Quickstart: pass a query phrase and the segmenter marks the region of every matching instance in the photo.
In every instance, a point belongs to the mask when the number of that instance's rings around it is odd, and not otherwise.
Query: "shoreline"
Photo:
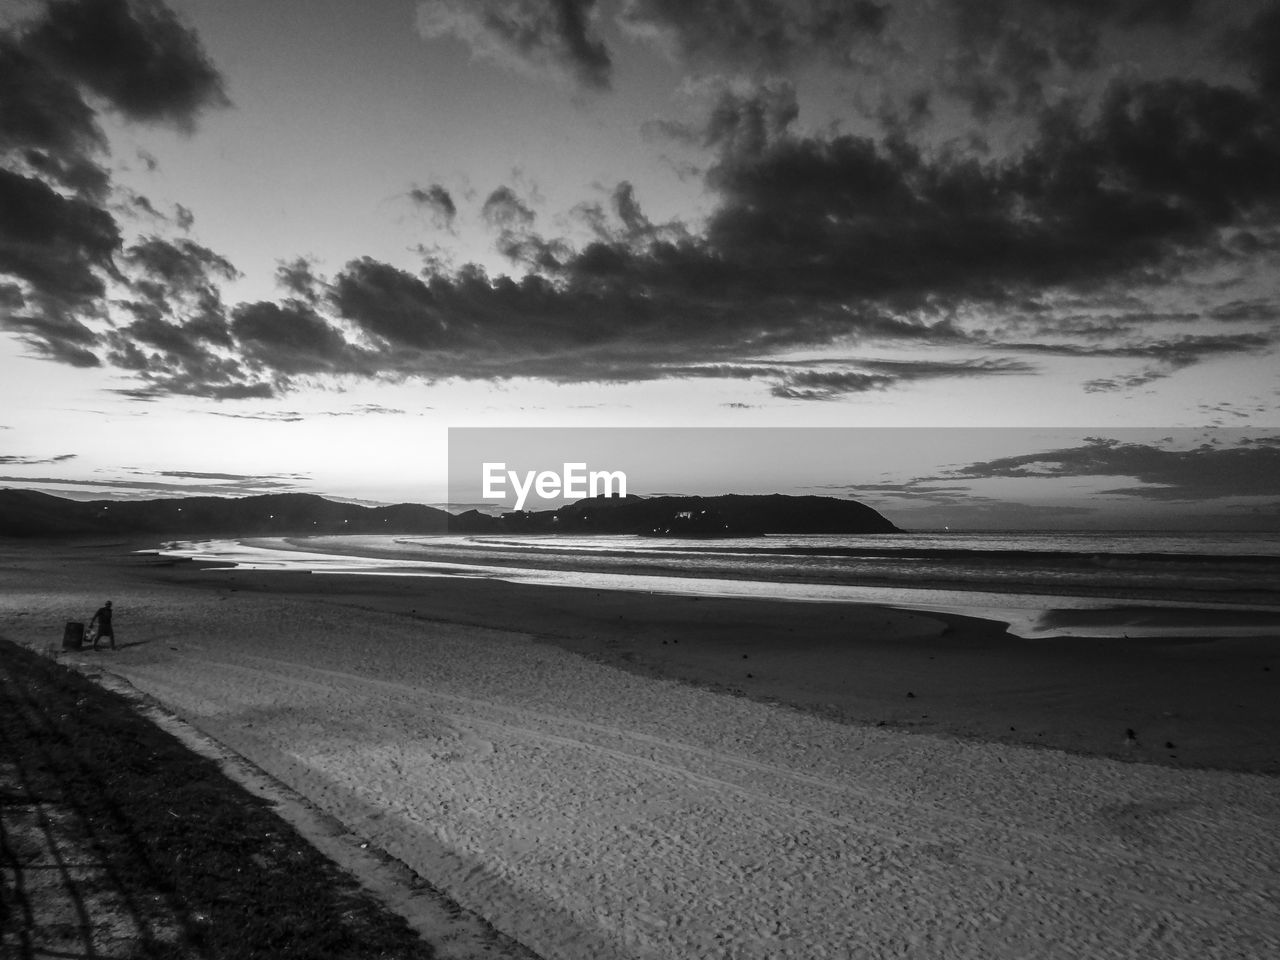
[[[1003,622],[954,613],[917,611],[872,604],[685,596],[516,583],[486,579],[219,569],[202,562],[154,558],[156,578],[205,590],[269,594],[395,614],[422,621],[508,631],[641,676],[677,682],[846,723],[1164,765],[1280,775],[1280,759],[1272,747],[1280,722],[1280,645],[1271,637],[1016,637]]]
[[[927,586],[905,585],[901,580],[862,578],[855,584],[831,576],[797,575],[755,579],[738,570],[708,570],[698,575],[645,562],[642,558],[612,566],[606,571],[584,569],[580,555],[576,564],[551,558],[470,557],[470,551],[425,558],[413,547],[361,542],[372,538],[319,537],[312,543],[303,538],[246,538],[235,540],[193,541],[234,544],[222,557],[190,556],[196,562],[215,565],[242,564],[241,570],[268,570],[293,562],[292,569],[328,576],[343,575],[436,577],[446,579],[497,579],[516,584],[695,597],[873,605],[928,616],[954,615],[1001,623],[1026,640],[1038,640],[1059,636],[1175,638],[1189,636],[1231,637],[1280,636],[1280,605],[1242,602],[1223,602],[1152,589],[1136,595],[1131,591],[1064,585],[1066,590],[998,582],[929,581]],[[356,569],[362,561],[370,561],[369,569]],[[476,562],[459,562],[460,555]]]

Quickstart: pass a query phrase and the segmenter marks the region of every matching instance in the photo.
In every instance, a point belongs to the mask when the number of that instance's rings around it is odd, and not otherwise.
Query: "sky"
[[[83,498],[302,491],[364,502],[444,502],[449,431],[472,428],[670,430],[880,430],[896,439],[836,474],[796,468],[786,491],[855,496],[902,523],[1041,526],[1152,521],[1251,529],[1280,529],[1280,386],[1276,375],[1280,306],[1280,3],[1270,0],[405,0],[5,0],[0,24],[0,484]],[[691,474],[681,492],[722,493]]]

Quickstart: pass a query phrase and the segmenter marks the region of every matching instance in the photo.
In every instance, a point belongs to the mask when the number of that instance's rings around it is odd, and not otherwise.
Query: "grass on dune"
[[[127,699],[97,686],[68,668],[0,639],[0,763],[21,781],[1,791],[10,803],[32,798],[71,811],[94,855],[104,866],[123,903],[157,905],[181,930],[178,944],[142,936],[137,955],[154,957],[277,958],[324,960],[379,958],[429,958],[435,954],[405,922],[372,899],[349,876],[315,850],[264,802],[228,779],[213,761],[199,756],[137,713]]]

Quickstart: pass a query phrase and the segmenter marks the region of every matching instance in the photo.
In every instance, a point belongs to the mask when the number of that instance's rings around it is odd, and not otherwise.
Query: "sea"
[[[243,569],[306,570],[314,573],[484,578],[539,585],[670,594],[837,603],[873,603],[927,613],[933,611],[1004,621],[1012,634],[1029,639],[1062,636],[1184,637],[1280,636],[1280,532],[952,532],[948,531],[863,535],[779,535],[734,539],[683,539],[617,535],[569,536],[463,535],[272,538],[170,542],[157,553],[232,564]]]

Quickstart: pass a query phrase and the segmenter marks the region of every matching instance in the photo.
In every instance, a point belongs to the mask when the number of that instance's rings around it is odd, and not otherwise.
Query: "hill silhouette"
[[[332,501],[316,495],[291,493],[234,498],[198,497],[127,501],[123,500],[76,501],[28,490],[0,490],[0,536],[23,537],[50,537],[100,535],[222,536],[397,533],[439,533],[447,531],[451,517],[446,511],[419,504],[369,507]]]
[[[877,511],[856,501],[828,497],[773,495],[669,496],[583,499],[553,511],[504,514],[501,519],[507,532],[565,533],[620,533],[686,537],[750,536],[771,533],[814,534],[851,534],[892,533],[898,529]]]
[[[0,489],[0,536],[34,538],[108,535],[173,537],[260,536],[335,534],[526,533],[619,533],[693,537],[754,535],[768,533],[890,533],[898,529],[875,510],[854,501],[819,496],[741,495],[670,497],[588,498],[555,510],[507,513],[498,518],[472,510],[456,515],[420,503],[373,507],[337,502],[312,494],[289,493],[235,498],[210,497],[77,501],[29,490]]]

